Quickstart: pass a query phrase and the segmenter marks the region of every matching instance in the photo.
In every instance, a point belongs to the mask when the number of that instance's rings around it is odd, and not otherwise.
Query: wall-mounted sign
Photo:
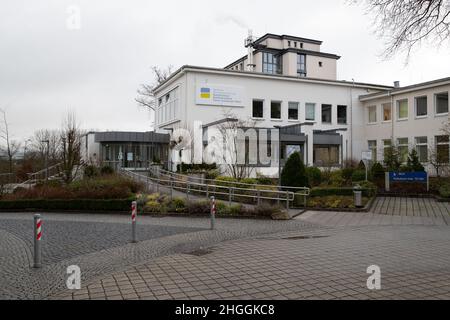
[[[235,86],[215,85],[201,83],[197,84],[196,91],[196,104],[199,105],[225,106],[232,107],[244,107],[244,88]]]
[[[133,153],[127,153],[127,161],[133,161]]]
[[[366,160],[369,161],[373,159],[372,155],[373,157],[372,151],[363,151],[362,154],[362,160]]]

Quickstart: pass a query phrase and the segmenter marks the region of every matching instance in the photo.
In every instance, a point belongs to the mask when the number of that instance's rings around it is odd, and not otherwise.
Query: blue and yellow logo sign
[[[201,88],[200,95],[202,99],[210,99],[211,95],[210,88]]]

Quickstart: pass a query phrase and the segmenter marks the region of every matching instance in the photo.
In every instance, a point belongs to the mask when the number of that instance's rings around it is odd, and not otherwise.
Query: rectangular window
[[[315,121],[315,104],[313,103],[306,103],[305,106],[305,120],[308,121]]]
[[[304,54],[298,54],[297,57],[297,75],[300,77],[306,77],[307,73],[306,72],[306,55]]]
[[[370,106],[367,108],[368,112],[368,123],[376,123],[377,121],[377,117],[376,106]]]
[[[273,101],[271,101],[271,119],[281,119],[281,102]]]
[[[337,118],[338,124],[347,124],[347,106],[343,105],[338,105],[337,108]]]
[[[408,100],[407,99],[403,100],[397,101],[397,119],[399,120],[408,119]]]
[[[313,160],[315,165],[319,166],[323,166],[338,165],[339,163],[339,147],[335,145],[314,145],[313,154]]]
[[[415,137],[416,151],[420,162],[427,162],[428,160],[428,144],[427,137]]]
[[[450,157],[449,141],[449,136],[436,136],[436,158],[437,162],[441,164],[445,164],[449,163]]]
[[[263,104],[264,104],[263,100],[253,100],[252,113],[252,117],[255,118],[262,118],[264,117],[263,108]]]
[[[383,140],[383,156],[385,162],[386,160],[387,152],[392,146],[392,142],[389,138],[388,140]]]
[[[435,106],[436,114],[447,114],[449,109],[448,94],[448,92],[444,93],[440,93],[435,95]]]
[[[386,103],[382,105],[383,109],[383,121],[391,121],[392,119],[392,104],[390,103]]]
[[[263,52],[263,73],[274,74],[281,74],[282,67],[281,64],[281,56],[271,53],[267,52]]]
[[[408,138],[398,138],[397,141],[398,146],[399,160],[403,163],[407,162],[409,150],[408,142],[409,144]]]
[[[424,96],[420,97],[416,97],[415,100],[415,105],[416,117],[423,117],[427,116],[427,96]]]
[[[299,103],[297,102],[289,102],[288,113],[288,119],[291,120],[298,120],[299,118]]]
[[[332,122],[332,105],[324,104],[322,104],[322,123],[331,124]]]
[[[375,162],[377,161],[377,141],[375,140],[372,140],[368,141],[368,147],[371,152],[372,150],[372,161]]]

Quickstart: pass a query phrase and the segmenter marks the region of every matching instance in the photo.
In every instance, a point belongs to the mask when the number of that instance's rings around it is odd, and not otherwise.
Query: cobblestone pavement
[[[446,202],[439,202],[433,198],[418,198],[396,197],[378,197],[372,205],[371,212],[378,214],[391,215],[395,215],[415,217],[443,218],[448,220],[450,217],[450,203]]]
[[[369,213],[347,212],[308,211],[294,219],[318,225],[334,227],[339,226],[389,225],[423,225],[450,226],[450,203],[438,202],[432,198],[413,198],[379,197],[374,202]]]
[[[81,290],[70,292],[66,290],[51,298],[58,299],[243,299],[450,299],[450,229],[445,226],[375,226],[313,229],[301,231],[288,232],[242,240],[237,240],[217,245],[205,250],[196,250],[189,253],[164,256],[97,279],[83,285]],[[381,269],[381,290],[372,291],[367,288],[367,267],[377,264]]]
[[[130,266],[141,263],[160,256],[182,252],[188,252],[224,241],[283,231],[317,228],[301,221],[283,221],[220,219],[216,221],[217,231],[209,231],[209,218],[165,218],[139,217],[138,235],[140,242],[136,244],[128,243],[130,232],[130,220],[129,216],[76,214],[43,214],[43,257],[44,267],[40,269],[32,269],[32,213],[1,213],[0,218],[0,267],[0,299],[42,299],[63,289],[66,281],[66,268],[71,265],[77,265],[81,268],[83,282],[105,274],[121,270]]]

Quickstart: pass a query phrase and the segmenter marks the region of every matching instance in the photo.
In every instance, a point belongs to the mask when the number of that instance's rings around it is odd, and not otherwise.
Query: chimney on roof
[[[248,71],[254,71],[255,67],[253,53],[254,40],[252,32],[252,30],[248,30],[248,36],[245,41],[245,46],[248,50],[247,64],[246,69]]]
[[[394,81],[394,88],[400,88],[400,81]]]

